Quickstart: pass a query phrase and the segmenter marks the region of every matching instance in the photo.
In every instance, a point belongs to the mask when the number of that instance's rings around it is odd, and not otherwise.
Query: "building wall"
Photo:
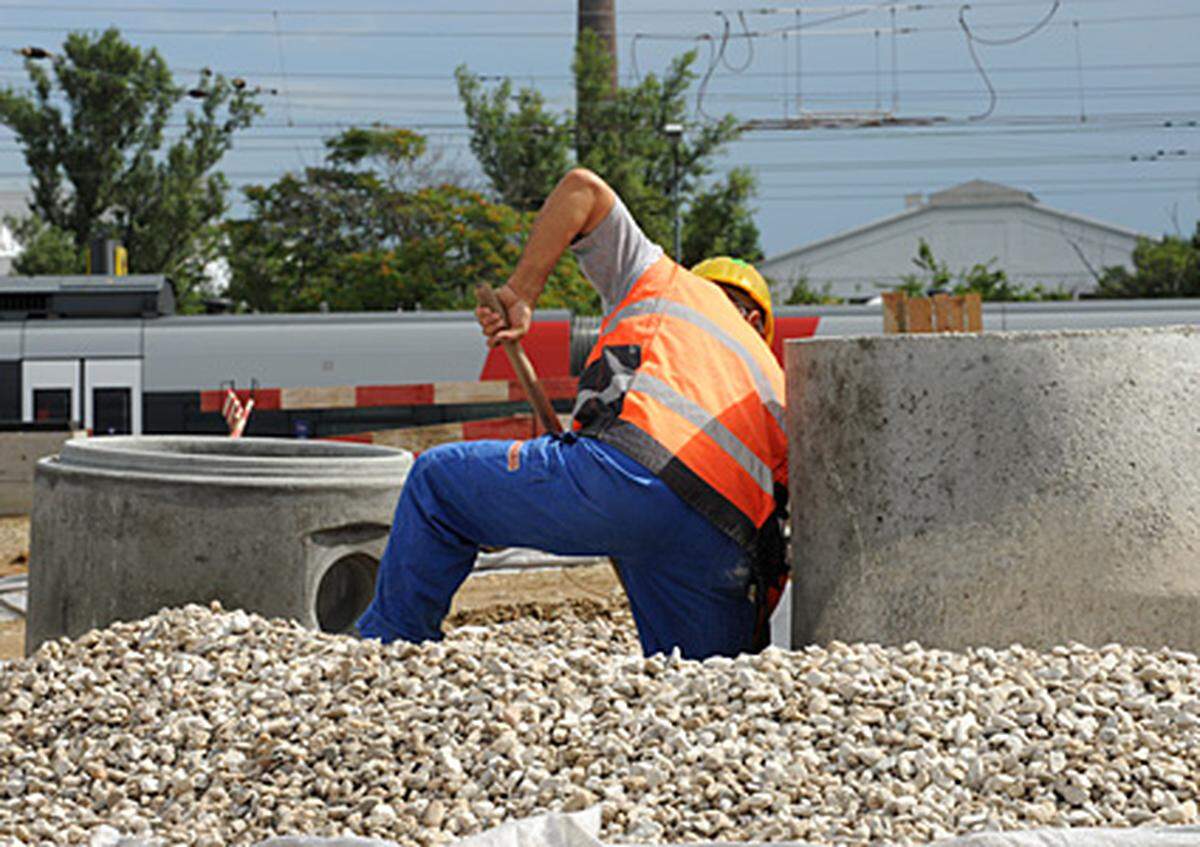
[[[12,216],[18,218],[23,218],[29,215],[28,195],[23,191],[0,191],[0,276],[10,275],[12,260],[20,253],[20,247],[16,242],[10,229],[4,222],[5,216]]]
[[[8,227],[0,222],[0,276],[6,276],[10,275],[13,260],[19,255],[20,249]]]
[[[1097,271],[1112,264],[1130,267],[1130,257],[1137,240],[1135,236],[1067,216],[1037,205],[1011,205],[1003,206],[926,206],[915,212],[847,236],[821,242],[811,248],[764,261],[759,267],[777,283],[778,295],[785,297],[796,280],[806,275],[812,288],[819,292],[827,287],[835,297],[868,298],[899,283],[902,275],[918,271],[912,262],[922,237],[929,243],[935,257],[948,265],[952,273],[995,259],[994,267],[1002,269],[1016,282],[1074,291],[1088,291],[1096,284],[1087,264]]]

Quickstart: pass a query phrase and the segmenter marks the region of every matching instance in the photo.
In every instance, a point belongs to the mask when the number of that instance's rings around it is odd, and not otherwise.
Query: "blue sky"
[[[769,256],[903,209],[905,197],[979,178],[1025,188],[1050,205],[1150,234],[1193,232],[1200,208],[1200,61],[1200,5],[1186,0],[976,0],[963,12],[961,3],[798,2],[771,7],[676,0],[617,0],[620,72],[624,80],[663,69],[673,56],[696,45],[705,72],[729,21],[731,35],[700,100],[692,91],[690,122],[730,112],[747,121],[835,115],[853,120],[881,112],[924,127],[750,131],[719,159],[718,170],[747,165],[758,174],[757,221]],[[421,128],[451,165],[475,171],[452,75],[457,66],[539,87],[556,107],[571,108],[570,56],[575,34],[575,2],[542,0],[410,2],[291,0],[201,3],[194,0],[46,0],[40,3],[0,1],[0,84],[23,86],[22,60],[10,51],[29,44],[55,49],[67,31],[117,25],[135,44],[157,47],[184,83],[206,66],[277,90],[256,128],[243,134],[222,166],[235,185],[261,181],[320,160],[322,139],[343,126],[379,122]],[[18,190],[26,184],[23,161],[10,131],[0,128],[0,190]],[[977,37],[976,52],[996,92],[994,106],[968,49],[959,14]],[[1016,38],[1044,20],[1046,25],[1014,44],[987,44]]]

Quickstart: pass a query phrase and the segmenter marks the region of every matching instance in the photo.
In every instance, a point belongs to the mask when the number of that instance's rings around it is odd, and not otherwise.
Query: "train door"
[[[127,434],[142,434],[142,362],[138,359],[105,359],[101,360],[86,360],[84,364],[84,423],[89,432],[97,436]]]
[[[31,423],[54,423],[66,426],[82,421],[81,394],[81,361],[77,359],[27,360],[22,363],[22,420]]]

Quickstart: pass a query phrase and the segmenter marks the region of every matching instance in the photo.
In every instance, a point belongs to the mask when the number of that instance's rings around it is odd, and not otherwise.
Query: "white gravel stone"
[[[27,843],[108,844],[118,834],[192,845],[247,843],[282,834],[385,837],[406,845],[441,845],[513,818],[601,804],[603,841],[798,840],[836,844],[919,844],[954,833],[1039,826],[1121,826],[1196,823],[1200,768],[1200,663],[1193,654],[1119,647],[945,651],[843,644],[703,662],[639,655],[629,620],[528,620],[456,631],[440,644],[390,646],[309,632],[289,623],[194,606],[43,646],[35,656],[0,669],[0,835]]]

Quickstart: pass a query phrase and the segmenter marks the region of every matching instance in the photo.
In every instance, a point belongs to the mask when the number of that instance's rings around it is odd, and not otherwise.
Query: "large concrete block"
[[[411,454],[385,447],[317,441],[135,436],[69,441],[60,456],[43,459],[37,466],[31,529],[31,560],[27,652],[48,638],[77,635],[115,621],[141,618],[164,607],[219,599],[224,606],[295,619],[305,626],[330,631],[345,631],[369,602],[395,505],[412,461]]]
[[[58,453],[67,440],[85,435],[80,431],[22,431],[0,432],[0,516],[27,515],[31,513],[34,471],[37,461],[46,456]]]
[[[793,644],[859,640],[947,647],[1020,643],[1042,647],[1074,640],[1095,645],[1110,642],[1200,650],[1200,329],[1178,328],[1105,331],[886,336],[789,342],[786,349],[794,581]]]

